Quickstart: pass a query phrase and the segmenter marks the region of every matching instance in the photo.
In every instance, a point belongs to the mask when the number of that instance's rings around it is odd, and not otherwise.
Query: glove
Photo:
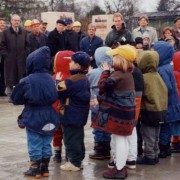
[[[17,121],[19,128],[24,129],[26,127],[20,123],[21,115],[19,115]]]
[[[61,71],[60,73],[59,71],[56,75],[55,79],[57,80],[55,81],[61,81],[62,77]]]

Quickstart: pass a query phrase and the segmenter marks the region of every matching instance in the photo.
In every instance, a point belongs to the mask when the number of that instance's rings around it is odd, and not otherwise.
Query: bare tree
[[[107,13],[110,14],[117,12],[121,12],[124,16],[132,16],[136,11],[137,13],[138,9],[136,5],[137,0],[114,0],[108,1],[110,0],[105,0],[104,3],[106,10]]]
[[[159,2],[157,7],[157,11],[171,11],[180,9],[180,1],[178,0],[160,0],[160,2]]]
[[[46,11],[47,9],[45,2],[40,0],[0,0],[0,16],[8,20],[11,14],[19,14],[22,18],[23,19],[32,18],[36,17],[36,18],[40,17],[40,13],[43,11]]]
[[[49,10],[54,11],[63,11],[65,12],[70,11],[74,11],[74,0],[49,0],[49,4],[50,8]]]

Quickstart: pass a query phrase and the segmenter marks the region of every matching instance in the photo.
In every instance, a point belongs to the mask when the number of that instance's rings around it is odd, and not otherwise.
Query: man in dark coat
[[[11,18],[11,26],[7,29],[3,31],[1,44],[0,45],[0,52],[3,56],[4,59],[5,81],[6,88],[5,93],[8,95],[10,95],[12,91],[13,86],[15,86],[24,75],[25,73],[25,61],[27,56],[29,52],[29,45],[28,41],[27,32],[23,29],[20,26],[20,18],[18,15],[14,14]]]
[[[176,26],[174,32],[175,30],[175,40],[176,50],[179,51],[180,49],[180,16],[178,17],[174,20],[175,26]]]
[[[73,24],[73,30],[78,34],[79,48],[78,50],[80,50],[80,44],[81,40],[87,35],[81,30],[81,23],[79,21],[75,21]]]
[[[90,23],[88,26],[87,35],[87,36],[82,39],[80,43],[80,51],[86,52],[90,57],[91,64],[90,62],[91,67],[96,68],[97,68],[96,61],[94,57],[94,52],[95,54],[96,49],[102,46],[103,46],[103,40],[99,37],[95,35],[96,29],[96,27]]]
[[[33,19],[31,23],[32,32],[29,35],[30,48],[30,52],[32,52],[39,48],[47,45],[47,36],[43,33],[42,33],[40,28],[40,24],[39,20],[35,19]]]
[[[48,45],[51,51],[51,57],[54,57],[57,52],[60,51],[65,50],[65,38],[66,40],[64,31],[65,29],[65,25],[66,25],[64,21],[59,19],[59,20],[56,21],[56,28],[52,31],[49,33],[48,38]]]
[[[66,28],[65,32],[67,40],[66,43],[66,50],[70,50],[76,52],[79,50],[79,37],[78,33],[73,30],[73,23],[72,19],[68,18],[66,20],[65,18]]]

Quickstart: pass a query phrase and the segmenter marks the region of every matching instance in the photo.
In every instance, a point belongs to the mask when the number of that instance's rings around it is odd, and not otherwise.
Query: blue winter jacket
[[[103,46],[103,41],[100,37],[96,36],[95,36],[91,39],[90,40],[89,36],[87,36],[83,38],[80,43],[80,51],[86,52],[86,53],[94,58],[92,62],[91,60],[91,65],[94,69],[95,68],[97,67],[96,63],[96,59],[94,57],[95,50],[100,47]]]
[[[61,82],[57,84],[57,89],[59,92],[59,96],[62,98],[66,99],[65,102],[64,113],[63,111],[61,121],[63,125],[70,125],[79,127],[84,126],[87,122],[89,110],[90,96],[90,92],[88,78],[87,80],[86,74],[87,72],[80,70],[72,70],[71,73],[72,75],[64,81],[61,81]]]
[[[171,122],[175,121],[180,120],[180,105],[178,101],[178,96],[175,79],[173,72],[173,68],[171,64],[170,64],[172,60],[174,54],[174,50],[173,46],[172,46],[166,42],[162,41],[159,41],[154,44],[154,50],[158,52],[160,60],[159,59],[158,71],[165,83],[167,87],[168,91],[168,105],[167,118],[167,122]]]
[[[19,126],[24,127],[38,133],[46,135],[46,134],[50,135],[56,130],[59,124],[59,115],[55,111],[51,105],[57,100],[58,96],[56,89],[55,84],[51,76],[48,72],[50,65],[50,49],[46,46],[38,49],[33,52],[27,57],[26,64],[26,69],[27,77],[23,78],[17,86],[14,89],[11,97],[14,105],[20,105],[24,104],[25,106],[22,113],[19,117],[18,122]]]
[[[87,75],[88,80],[90,84],[91,95],[91,99],[97,98],[99,94],[99,90],[98,83],[100,79],[100,77],[103,71],[102,66],[103,63],[106,62],[108,63],[111,68],[112,66],[112,56],[106,55],[106,51],[111,50],[111,48],[107,47],[98,47],[95,52],[95,56],[97,68],[94,69],[90,71]],[[90,110],[95,113],[99,112],[98,111],[99,105],[95,106],[90,106]]]

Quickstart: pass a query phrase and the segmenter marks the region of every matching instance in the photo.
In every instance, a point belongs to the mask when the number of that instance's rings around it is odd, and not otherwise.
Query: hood
[[[166,42],[162,41],[157,41],[159,42],[155,42],[153,47],[155,51],[157,51],[159,55],[159,65],[158,65],[159,67],[164,65],[169,64],[171,63],[174,52],[174,50],[173,46]]]
[[[144,75],[145,72],[146,73],[153,72],[157,72],[157,69],[159,61],[159,56],[157,52],[155,51],[145,51],[141,52],[139,57],[138,66]]]
[[[63,74],[70,74],[69,63],[72,61],[66,57],[70,57],[75,53],[72,51],[66,50],[64,51],[60,51],[55,55],[54,62],[54,73],[61,72]]]
[[[179,51],[174,54],[173,59],[174,71],[180,71],[180,51]]]
[[[112,66],[112,56],[106,54],[107,51],[112,49],[108,47],[100,47],[98,48],[97,48],[94,55],[95,57],[97,67],[101,68],[102,64],[106,61],[111,68]]]
[[[27,75],[37,72],[48,72],[50,69],[50,51],[49,47],[45,46],[42,47],[36,50],[29,54],[26,60],[26,71]]]

